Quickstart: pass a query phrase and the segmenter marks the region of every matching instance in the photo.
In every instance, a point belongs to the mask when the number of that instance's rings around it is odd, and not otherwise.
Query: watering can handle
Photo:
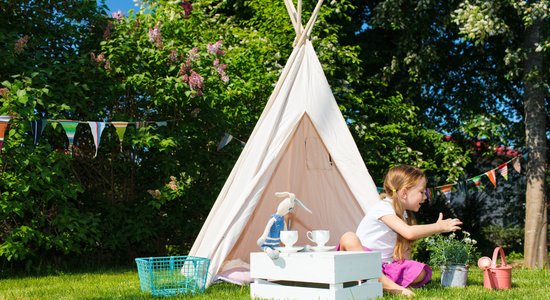
[[[495,268],[496,267],[497,257],[498,253],[500,253],[501,262],[501,266],[506,266],[506,261],[503,249],[499,246],[494,249],[491,265],[491,268]]]

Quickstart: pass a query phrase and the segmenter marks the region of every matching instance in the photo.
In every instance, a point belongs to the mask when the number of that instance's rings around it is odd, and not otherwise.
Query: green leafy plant
[[[463,230],[463,236],[460,240],[454,232],[449,235],[438,235],[426,238],[427,250],[430,250],[430,263],[434,266],[457,265],[466,265],[474,261],[477,256],[477,250],[475,246],[477,242],[476,240],[470,238],[470,234]]]

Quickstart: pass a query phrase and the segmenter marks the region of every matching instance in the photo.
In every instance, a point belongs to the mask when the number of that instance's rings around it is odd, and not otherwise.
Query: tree
[[[60,255],[72,253],[81,253],[93,245],[98,234],[98,217],[91,212],[83,210],[78,198],[84,189],[74,175],[69,157],[55,150],[47,141],[53,132],[46,130],[41,144],[35,145],[28,133],[30,129],[29,121],[45,118],[72,118],[87,115],[86,107],[91,98],[100,103],[103,99],[100,92],[91,97],[89,90],[99,90],[103,79],[84,54],[97,47],[102,34],[103,10],[95,1],[49,1],[45,3],[33,1],[1,1],[0,6],[0,63],[2,67],[0,78],[2,93],[0,107],[0,115],[9,115],[13,117],[0,160],[0,202],[2,208],[0,212],[0,256],[2,260],[25,261],[27,267],[47,256],[54,259]]]
[[[525,132],[525,145],[529,152],[529,158],[527,168],[527,178],[525,228],[525,244],[524,253],[526,266],[540,268],[548,265],[548,250],[547,246],[548,230],[547,202],[545,181],[547,170],[547,124],[548,110],[544,100],[548,95],[548,64],[544,62],[544,57],[548,58],[550,48],[548,19],[549,10],[547,1],[492,2],[482,1],[464,1],[456,11],[455,20],[460,26],[461,34],[481,45],[487,43],[490,37],[508,39],[511,35],[519,42],[514,46],[509,47],[504,51],[518,55],[511,54],[519,64],[510,66],[511,71],[522,84],[523,88],[523,97]],[[519,28],[513,28],[507,21],[508,10],[512,12],[523,21]]]

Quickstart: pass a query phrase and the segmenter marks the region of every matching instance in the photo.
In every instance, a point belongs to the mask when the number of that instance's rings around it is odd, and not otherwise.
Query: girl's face
[[[425,192],[426,188],[426,180],[424,177],[418,184],[409,189],[404,189],[402,197],[401,197],[403,205],[406,210],[409,210],[414,212],[418,212],[420,208],[422,203],[427,199]]]

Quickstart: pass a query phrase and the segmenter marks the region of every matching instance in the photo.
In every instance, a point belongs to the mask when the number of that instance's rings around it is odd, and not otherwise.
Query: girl
[[[371,208],[358,226],[356,233],[350,232],[344,234],[341,239],[339,247],[341,251],[377,251],[381,253],[383,275],[379,279],[385,291],[411,296],[415,295],[408,287],[421,287],[431,279],[432,271],[428,265],[410,260],[410,245],[412,241],[435,234],[459,230],[462,223],[459,219],[444,219],[441,212],[436,223],[417,226],[412,212],[418,212],[422,203],[425,201],[426,177],[420,169],[406,165],[401,165],[389,170],[384,181],[384,189],[386,193],[380,196],[385,197],[379,201]]]

